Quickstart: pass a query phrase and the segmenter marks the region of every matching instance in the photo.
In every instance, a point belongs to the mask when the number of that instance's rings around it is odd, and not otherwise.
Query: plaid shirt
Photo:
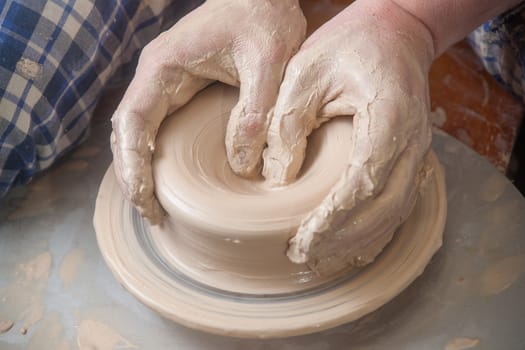
[[[141,48],[157,35],[200,4],[203,0],[139,0],[0,0],[0,198],[14,185],[27,182],[38,172],[48,167],[65,153],[85,139],[88,133],[90,117],[104,87],[115,81],[129,78]],[[489,22],[470,35],[474,49],[479,53],[489,72],[518,95],[524,98],[525,82],[525,3],[515,9]]]
[[[471,45],[481,59],[486,70],[501,84],[516,95],[520,99],[525,103],[525,0],[515,8],[485,23],[468,36]]]
[[[0,0],[0,198],[14,185],[27,182],[38,172],[48,167],[69,150],[84,140],[88,134],[90,117],[104,87],[115,80],[129,78],[140,49],[163,30],[172,25],[175,21],[194,8],[203,1],[179,0],[175,1],[161,0],[142,2],[138,0]]]

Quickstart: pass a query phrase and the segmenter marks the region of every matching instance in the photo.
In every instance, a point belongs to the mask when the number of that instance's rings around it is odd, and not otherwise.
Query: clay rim
[[[375,310],[395,297],[419,276],[441,244],[441,239],[445,224],[446,212],[446,195],[443,171],[435,155],[431,154],[430,159],[434,169],[434,174],[418,203],[425,202],[421,199],[433,195],[437,210],[432,220],[433,226],[420,233],[428,236],[423,246],[408,252],[403,262],[406,266],[404,277],[383,274],[380,279],[386,281],[389,288],[383,288],[373,295],[367,295],[357,298],[351,295],[357,286],[352,286],[354,279],[320,293],[296,299],[274,300],[261,298],[260,300],[237,298],[218,300],[212,295],[199,294],[185,286],[177,285],[175,290],[167,281],[151,280],[154,275],[146,276],[140,274],[142,267],[139,259],[132,259],[132,263],[125,261],[128,246],[117,246],[115,239],[123,237],[124,232],[120,232],[111,220],[111,214],[115,209],[111,203],[117,201],[122,208],[124,197],[111,199],[111,191],[103,192],[112,180],[115,185],[112,169],[108,170],[101,185],[101,191],[96,203],[94,222],[100,250],[109,268],[120,283],[143,303],[165,317],[188,327],[216,334],[247,338],[272,338],[298,335],[316,332],[355,320]],[[374,269],[392,246],[399,238],[397,234],[393,241],[369,268]],[[170,297],[168,303],[164,303],[153,296],[161,290]],[[113,234],[118,234],[110,239],[101,237],[107,229],[100,227],[104,223],[108,225]],[[419,259],[419,264],[409,263]],[[357,277],[367,272],[365,268]],[[369,283],[377,284],[377,278]],[[322,303],[318,298],[325,298]],[[176,292],[175,298],[171,293]]]

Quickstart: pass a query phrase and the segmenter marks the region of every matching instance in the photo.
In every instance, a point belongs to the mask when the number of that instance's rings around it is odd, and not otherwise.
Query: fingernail
[[[248,147],[239,147],[234,150],[234,153],[230,159],[230,165],[233,171],[238,175],[245,177],[250,177],[256,175],[259,171],[259,163],[258,159],[254,157],[253,151]]]

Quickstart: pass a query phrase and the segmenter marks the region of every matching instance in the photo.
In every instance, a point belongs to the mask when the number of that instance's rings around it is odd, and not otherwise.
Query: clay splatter
[[[43,279],[44,277],[46,280],[49,275],[50,270],[52,261],[52,257],[49,252],[45,252],[38,255],[30,261],[23,263],[19,265],[19,269],[24,273],[24,277],[21,282],[27,284],[35,280]]]
[[[431,114],[431,118],[432,124],[440,128],[442,128],[446,122],[447,120],[447,115],[445,110],[441,107],[437,107]]]
[[[59,275],[65,287],[68,287],[75,278],[79,267],[84,259],[84,252],[77,248],[73,248],[75,249],[70,250],[64,258],[60,266]]]
[[[16,72],[18,73],[27,79],[35,79],[41,76],[43,71],[43,66],[32,60],[28,58],[21,58],[16,65]]]
[[[106,324],[90,319],[86,319],[81,322],[78,329],[77,340],[77,344],[80,350],[90,350],[94,349],[101,350],[110,350],[116,347],[120,349],[133,348],[137,347],[124,338],[117,332]]]
[[[30,338],[26,348],[28,350],[52,349],[57,350],[68,350],[72,347],[69,342],[65,337],[63,324],[58,313],[50,311],[35,330],[34,334]]]
[[[445,350],[462,350],[472,348],[477,346],[480,344],[480,340],[475,338],[459,337],[457,338],[452,339],[445,345]]]
[[[17,321],[21,320],[23,322],[20,331],[21,335],[27,333],[29,327],[41,320],[45,312],[43,297],[45,291],[47,287],[48,279],[52,263],[52,257],[50,253],[46,251],[37,255],[33,258],[26,262],[18,265],[15,274],[15,281],[1,291],[2,300],[10,300],[3,305],[5,314],[10,320]]]
[[[484,272],[481,278],[480,294],[487,296],[498,294],[510,287],[525,271],[525,255],[518,255],[505,258],[497,262],[490,265]]]
[[[482,185],[478,194],[479,198],[486,202],[492,202],[498,199],[504,191],[506,187],[509,182],[503,175],[495,174],[490,177],[486,179]]]
[[[12,328],[14,324],[13,321],[9,320],[1,320],[0,318],[0,335],[7,332]]]

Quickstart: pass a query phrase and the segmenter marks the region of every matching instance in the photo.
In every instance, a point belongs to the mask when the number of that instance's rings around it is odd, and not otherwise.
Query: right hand
[[[210,0],[183,18],[169,30],[161,34],[145,47],[140,57],[136,73],[112,119],[113,124],[112,147],[116,177],[124,194],[153,225],[162,222],[163,211],[155,196],[151,164],[158,128],[165,117],[185,104],[200,90],[215,81],[240,87],[240,97],[230,116],[225,140],[228,159],[233,170],[239,175],[248,176],[258,172],[269,121],[268,115],[275,102],[285,67],[289,59],[298,49],[304,39],[306,28],[306,22],[297,0]]]

